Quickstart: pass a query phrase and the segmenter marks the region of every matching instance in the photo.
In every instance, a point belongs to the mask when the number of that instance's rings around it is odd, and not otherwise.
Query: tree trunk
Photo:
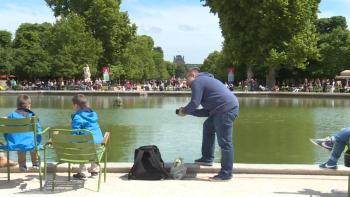
[[[270,66],[268,73],[266,75],[266,84],[267,88],[272,89],[276,82],[276,70],[275,68],[271,68]]]
[[[252,66],[250,65],[248,65],[247,68],[247,79],[248,81],[253,78],[254,74],[252,70]]]

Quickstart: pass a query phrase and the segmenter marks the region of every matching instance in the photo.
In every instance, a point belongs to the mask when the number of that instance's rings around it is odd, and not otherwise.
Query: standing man
[[[233,123],[238,114],[239,108],[239,104],[235,95],[220,81],[214,78],[212,74],[204,72],[200,72],[199,68],[193,68],[187,73],[186,78],[188,86],[191,87],[192,93],[191,101],[185,107],[181,107],[178,112],[179,116],[191,115],[199,117],[208,117],[203,124],[202,153],[202,158],[195,160],[196,164],[208,166],[212,166],[214,161],[215,141],[215,132],[216,134],[218,143],[221,149],[221,169],[218,175],[212,177],[212,179],[219,180],[228,180],[232,178],[233,158],[233,146],[232,139]],[[202,105],[203,109],[197,109],[199,105]]]

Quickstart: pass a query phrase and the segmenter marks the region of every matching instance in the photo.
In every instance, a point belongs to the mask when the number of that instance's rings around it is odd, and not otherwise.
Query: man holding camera
[[[233,148],[232,139],[233,123],[238,114],[239,108],[239,104],[235,95],[221,82],[213,77],[211,73],[200,72],[199,68],[193,68],[187,73],[186,78],[188,86],[191,87],[192,93],[191,101],[184,107],[179,108],[176,113],[180,116],[191,115],[199,117],[208,117],[205,121],[203,125],[202,152],[202,158],[195,160],[195,163],[200,165],[213,166],[215,147],[215,132],[216,134],[218,143],[221,149],[221,169],[218,175],[211,178],[215,180],[229,180],[232,178],[233,158]],[[203,109],[197,109],[199,105],[202,105]]]

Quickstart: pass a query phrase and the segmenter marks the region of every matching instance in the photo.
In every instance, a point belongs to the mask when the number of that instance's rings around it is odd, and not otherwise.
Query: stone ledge
[[[321,175],[344,176],[350,176],[350,169],[342,165],[338,166],[338,170],[331,170],[321,169],[316,165],[292,164],[234,164],[234,173],[239,174],[276,174],[299,175]],[[212,167],[202,166],[197,165],[192,163],[186,163],[187,171],[189,174],[198,173],[218,173],[221,167],[220,163],[215,163]],[[113,173],[128,173],[134,163],[107,163],[107,171]],[[58,166],[58,172],[67,172],[68,164],[62,164]],[[48,171],[52,172],[53,168],[53,164],[49,163],[48,167]],[[17,173],[20,170],[16,167],[11,169],[11,172]],[[6,168],[1,168],[0,172],[4,173],[6,172]],[[169,168],[172,164],[167,162],[166,167]],[[73,165],[73,171],[76,171],[77,165]],[[30,173],[35,171],[29,170]],[[29,162],[27,166],[31,166]]]

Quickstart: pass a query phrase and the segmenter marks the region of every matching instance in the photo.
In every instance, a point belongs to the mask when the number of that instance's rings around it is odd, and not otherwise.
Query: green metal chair
[[[48,128],[39,133],[37,130],[37,118],[38,117],[34,116],[30,118],[11,119],[7,118],[0,118],[0,134],[11,133],[20,133],[33,131],[34,135],[34,139],[38,139],[37,138],[37,135],[41,135],[45,133],[45,132],[50,129]],[[40,190],[42,190],[42,176],[41,159],[39,149],[39,145],[36,140],[34,140],[34,151],[36,151],[38,156],[39,168]],[[9,160],[10,156],[9,152],[12,151],[18,151],[16,150],[8,150],[6,145],[7,143],[5,138],[4,142],[0,144],[0,150],[7,152],[8,163],[7,166],[7,171],[8,183],[10,180],[10,173]]]
[[[109,139],[110,132],[106,132],[104,138],[103,142],[100,146],[96,146],[93,140],[93,136],[91,131],[85,130],[54,129],[50,130],[50,138],[46,147],[53,148],[56,154],[56,158],[57,162],[55,166],[53,174],[52,191],[54,191],[55,183],[56,179],[57,165],[64,163],[68,163],[68,180],[70,180],[71,168],[71,164],[79,164],[96,163],[100,168],[98,183],[98,187],[97,191],[101,190],[100,189],[100,181],[102,172],[100,164],[104,155],[104,183],[106,180],[106,176],[107,168],[106,170],[107,156],[107,146]],[[46,153],[45,151],[44,163],[45,173],[47,169],[46,160]],[[75,135],[76,132],[84,132],[84,135]]]

